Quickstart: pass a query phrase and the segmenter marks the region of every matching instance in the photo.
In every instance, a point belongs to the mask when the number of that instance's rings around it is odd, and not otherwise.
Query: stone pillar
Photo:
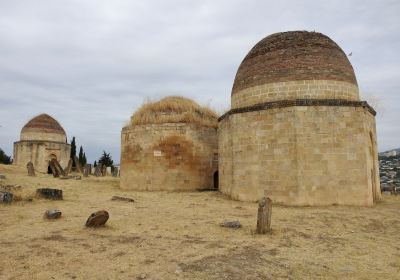
[[[272,200],[269,198],[263,197],[259,202],[258,214],[257,219],[257,226],[256,233],[259,234],[265,234],[271,231],[271,224],[272,204]]]

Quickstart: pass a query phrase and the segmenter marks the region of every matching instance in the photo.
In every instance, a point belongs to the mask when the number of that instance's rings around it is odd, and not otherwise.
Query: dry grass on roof
[[[211,109],[205,106],[201,106],[195,102],[187,98],[176,96],[170,96],[172,97],[167,97],[155,102],[149,102],[145,104],[134,113],[131,119],[131,124],[134,125],[150,124],[171,123],[191,123],[211,127],[217,127],[218,121],[217,122],[218,117],[216,113]]]

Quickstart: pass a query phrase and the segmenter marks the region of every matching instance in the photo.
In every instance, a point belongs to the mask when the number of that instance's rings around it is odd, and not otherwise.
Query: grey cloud
[[[360,88],[366,99],[375,96],[380,98],[385,110],[377,119],[380,150],[399,146],[397,140],[400,135],[397,122],[399,109],[397,91],[399,87],[400,59],[397,53],[400,46],[400,21],[398,17],[400,5],[397,1],[253,1],[249,0],[227,1],[124,1],[76,0],[62,1],[42,0],[38,1],[0,1],[0,126],[0,146],[11,155],[13,141],[18,140],[20,128],[32,117],[42,112],[50,113],[64,126],[69,138],[76,135],[78,143],[83,145],[91,161],[97,159],[103,149],[111,152],[115,160],[119,161],[120,130],[132,113],[147,98],[154,99],[173,94],[185,95],[221,111],[228,108],[230,103],[230,91],[237,68],[249,49],[262,38],[272,33],[289,30],[315,30],[325,33],[338,43],[347,53],[354,52],[350,58],[356,72]]]

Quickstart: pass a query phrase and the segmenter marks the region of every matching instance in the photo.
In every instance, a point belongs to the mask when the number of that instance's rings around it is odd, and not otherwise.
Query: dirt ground
[[[0,174],[7,176],[6,180],[0,180],[1,185],[16,184],[23,186],[17,194],[24,200],[7,205],[0,205],[0,279],[221,279],[245,280],[256,279],[400,279],[400,197],[384,196],[384,201],[371,208],[334,206],[330,207],[290,207],[274,206],[272,216],[273,234],[259,236],[253,233],[256,225],[257,204],[233,201],[217,192],[198,192],[188,193],[166,192],[128,192],[119,190],[119,179],[110,177],[102,178],[91,177],[80,180],[60,180],[47,175],[27,176],[26,170],[10,166],[0,165]],[[110,218],[105,228],[89,229],[84,227],[85,221],[92,212],[103,209],[110,213]],[[35,188],[50,187],[63,189],[64,201],[50,201],[34,197]],[[43,220],[43,213],[52,207],[62,211],[62,218],[55,220]],[[218,225],[225,220],[239,220],[244,226],[240,229],[223,228]],[[112,201],[112,195],[120,195],[134,198],[136,202]]]

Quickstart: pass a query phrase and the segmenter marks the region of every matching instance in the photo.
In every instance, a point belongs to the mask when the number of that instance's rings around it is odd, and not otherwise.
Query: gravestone
[[[112,176],[114,177],[118,177],[118,173],[119,171],[118,167],[114,167],[112,171]]]
[[[259,201],[259,205],[257,219],[257,226],[256,233],[261,234],[265,234],[271,231],[271,224],[272,204],[272,200],[269,198],[264,197]]]
[[[56,219],[60,218],[62,213],[60,212],[62,211],[54,209],[50,209],[46,211],[44,215],[46,217],[44,218],[51,219]]]
[[[102,166],[102,176],[106,176],[107,172],[107,166]]]
[[[11,203],[13,200],[13,194],[9,192],[4,191],[0,191],[0,203]]]
[[[40,196],[47,199],[58,200],[62,200],[63,198],[63,194],[62,190],[49,188],[39,188],[41,189],[37,189],[36,193]]]
[[[95,169],[94,175],[97,177],[101,176],[102,175],[101,171],[102,169],[102,165],[100,164],[98,164]]]
[[[34,167],[32,162],[28,162],[27,164],[28,176],[35,176],[35,174]]]
[[[134,202],[134,199],[126,197],[117,196],[113,196],[111,200],[117,200],[130,202]]]
[[[95,227],[102,226],[106,223],[109,218],[109,215],[107,211],[103,210],[102,210],[91,214],[87,220],[85,225],[87,226],[85,227]]]
[[[82,168],[80,164],[79,160],[77,156],[74,156],[74,162],[76,167],[76,171],[79,173],[82,173]]]
[[[69,175],[67,174],[71,173],[72,168],[72,164],[73,162],[71,158],[70,158],[68,162],[68,164],[66,168],[64,169],[65,175]]]
[[[50,160],[49,162],[49,166],[51,170],[53,177],[59,177],[59,174],[56,168],[53,160]]]
[[[86,164],[83,168],[83,175],[84,177],[88,177],[89,173],[89,166],[87,165]]]
[[[62,168],[60,164],[56,159],[52,159],[54,166],[57,171],[57,172],[59,175],[60,176],[66,176],[66,174]]]

